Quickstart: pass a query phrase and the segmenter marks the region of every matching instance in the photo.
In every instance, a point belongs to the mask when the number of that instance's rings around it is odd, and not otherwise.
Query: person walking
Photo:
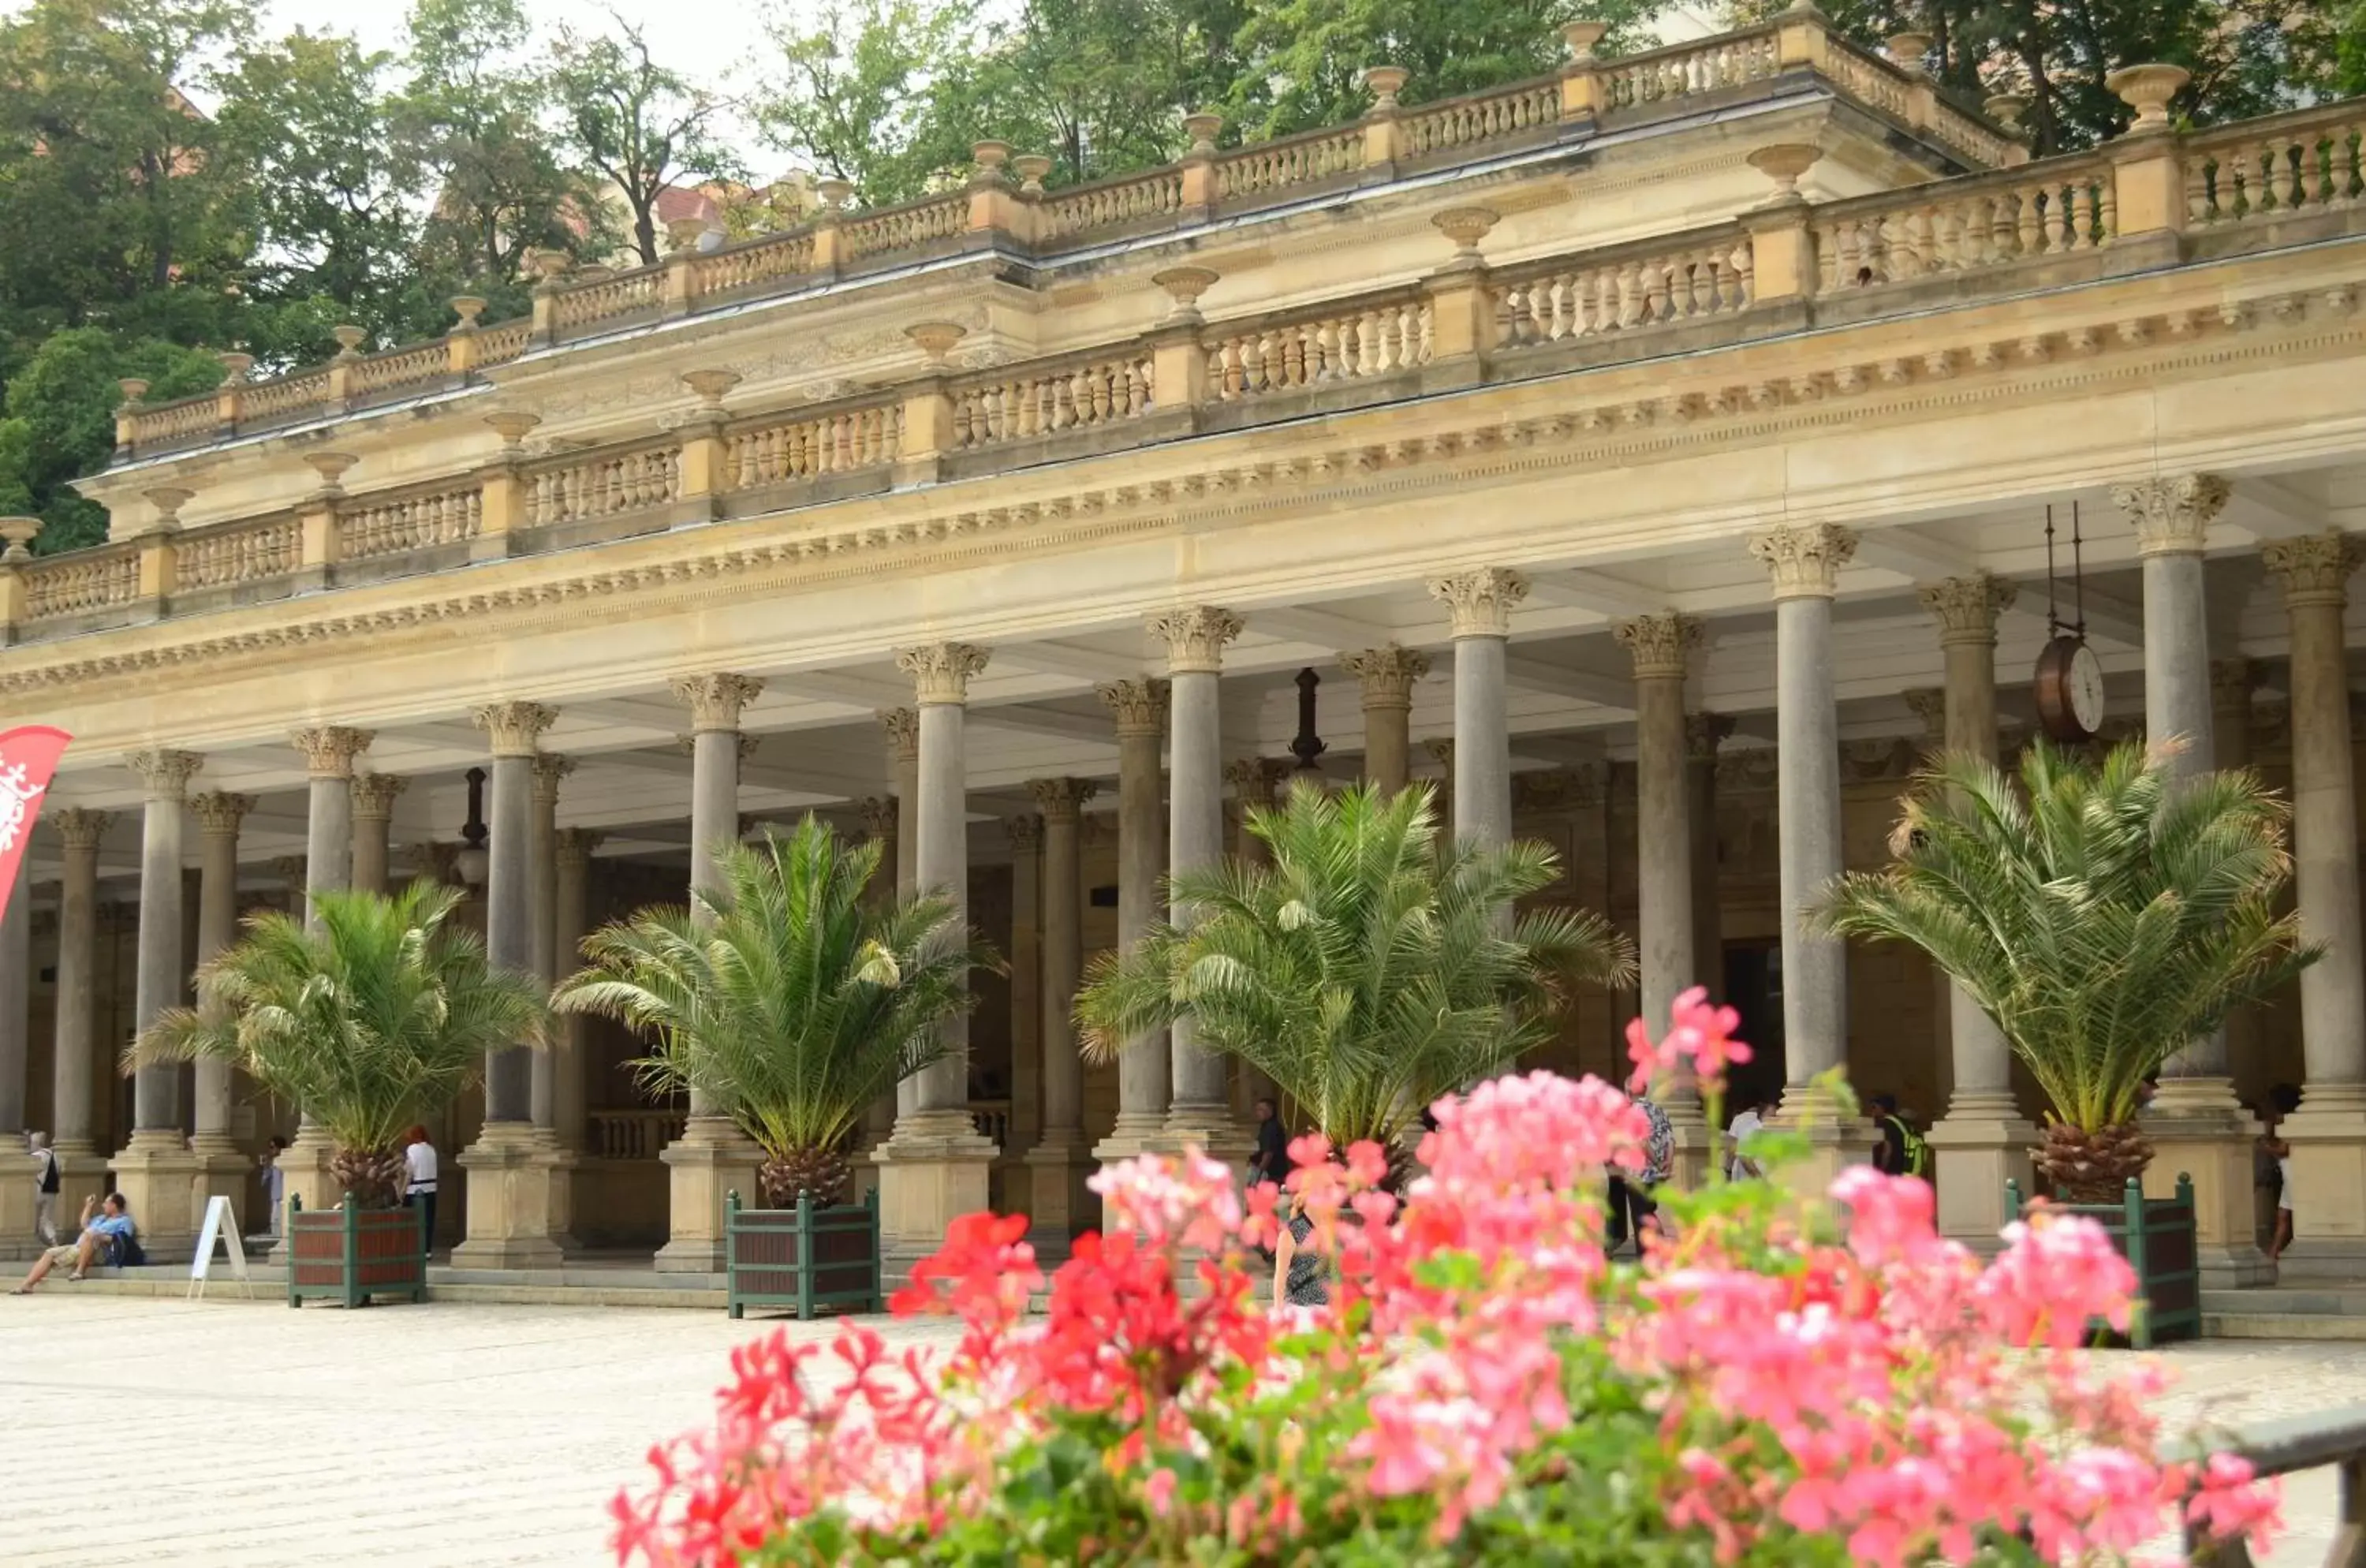
[[[35,1232],[44,1246],[53,1247],[59,1244],[56,1213],[62,1180],[58,1159],[45,1133],[37,1131],[28,1134],[35,1188]]]
[[[285,1172],[278,1163],[279,1157],[289,1145],[285,1135],[272,1134],[261,1158],[257,1174],[264,1190],[264,1209],[267,1223],[264,1234],[273,1237],[279,1236],[285,1206]]]
[[[432,1255],[435,1232],[438,1162],[437,1154],[423,1125],[415,1123],[405,1135],[406,1182],[403,1201],[406,1207],[416,1207],[422,1211],[422,1256]]]
[[[1251,1186],[1269,1181],[1277,1186],[1285,1186],[1290,1170],[1287,1136],[1279,1119],[1276,1102],[1271,1098],[1260,1097],[1255,1102],[1256,1123],[1255,1149],[1250,1161],[1248,1178]]]
[[[1662,1230],[1657,1201],[1651,1194],[1673,1174],[1673,1129],[1662,1108],[1647,1096],[1635,1095],[1632,1102],[1644,1112],[1648,1124],[1643,1165],[1631,1172],[1621,1167],[1611,1167],[1608,1179],[1606,1254],[1616,1256],[1632,1235],[1639,1258],[1643,1254],[1645,1234]]]

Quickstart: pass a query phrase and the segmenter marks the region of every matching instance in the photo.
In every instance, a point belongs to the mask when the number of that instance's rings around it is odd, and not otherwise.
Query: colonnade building
[[[585,930],[706,875],[703,846],[813,810],[891,842],[898,884],[953,890],[1010,963],[969,1024],[968,1053],[911,1081],[872,1133],[891,1247],[907,1257],[988,1199],[1029,1212],[1052,1245],[1088,1216],[1082,1178],[1113,1153],[1242,1137],[1243,1085],[1187,1037],[1135,1042],[1112,1070],[1080,1069],[1067,1009],[1082,962],[1155,919],[1161,872],[1225,852],[1238,816],[1311,759],[1324,779],[1434,780],[1460,834],[1547,840],[1565,868],[1548,897],[1599,908],[1639,937],[1640,991],[1580,1007],[1547,1065],[1614,1071],[1621,1025],[1697,979],[1741,1009],[1765,1081],[1797,1112],[1831,1066],[1932,1119],[1945,1226],[1991,1235],[2043,1109],[1995,1032],[1910,951],[1811,940],[1793,913],[1842,868],[1879,865],[1902,784],[1933,747],[2007,754],[2034,725],[2029,676],[2057,603],[2101,660],[2109,735],[2181,733],[2195,761],[2255,764],[2295,800],[2301,916],[2331,952],[2293,991],[2177,1058],[2151,1115],[2158,1180],[2194,1176],[2209,1276],[2255,1281],[2249,1102],[2288,1081],[2302,1224],[2287,1271],[2366,1269],[2366,972],[2361,969],[2349,584],[2366,517],[2365,107],[2339,104],[2195,133],[2169,121],[2174,70],[2122,73],[2133,129],[2095,152],[2031,162],[2006,99],[1956,104],[1921,72],[1920,39],[1864,52],[1804,7],[1742,32],[1613,60],[1581,24],[1555,76],[1414,107],[1385,68],[1360,122],[1229,151],[1206,116],[1177,164],[1071,190],[1042,187],[1047,160],[985,142],[965,189],[884,211],[827,206],[799,229],[718,246],[686,225],[660,264],[614,274],[550,258],[529,320],[490,323],[464,299],[449,336],[263,379],[237,355],[219,393],[158,405],[127,385],[114,464],[84,485],[113,520],[104,547],[33,558],[26,522],[0,523],[0,695],[10,717],[73,733],[0,944],[0,1132],[51,1131],[73,1191],[121,1187],[165,1257],[214,1191],[247,1197],[260,1140],[296,1121],[215,1073],[116,1075],[117,1053],[253,908],[425,873],[473,887],[496,959],[556,975]],[[713,1268],[722,1191],[751,1186],[752,1149],[712,1107],[641,1099],[620,1031],[580,1021],[547,1050],[503,1052],[439,1138],[466,1176],[445,1210],[459,1260],[532,1267],[576,1247],[653,1247],[664,1268]],[[286,1156],[291,1192],[333,1201],[311,1134]],[[1826,1157],[1858,1157],[1864,1130],[1823,1122]],[[0,1217],[17,1240],[28,1183],[4,1183]]]

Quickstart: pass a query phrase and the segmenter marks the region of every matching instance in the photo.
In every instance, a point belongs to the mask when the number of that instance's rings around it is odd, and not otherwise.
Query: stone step
[[[2271,1311],[2252,1313],[2204,1311],[2202,1320],[2202,1336],[2212,1338],[2294,1341],[2366,1341],[2366,1314],[2312,1314]]]
[[[727,1294],[720,1283],[707,1283],[708,1275],[653,1276],[652,1282],[589,1284],[535,1279],[533,1271],[516,1271],[513,1280],[463,1281],[445,1278],[455,1270],[431,1269],[427,1298],[432,1302],[519,1305],[724,1310]],[[186,1270],[142,1269],[122,1273],[102,1272],[77,1283],[56,1275],[40,1288],[43,1293],[76,1293],[153,1299],[180,1299],[190,1291]],[[254,1303],[286,1304],[286,1277],[280,1269],[251,1269]],[[208,1301],[242,1302],[251,1299],[237,1281],[224,1274],[209,1279],[204,1295]]]
[[[2255,1289],[2202,1291],[2201,1303],[2203,1312],[2251,1315],[2267,1314],[2366,1316],[2366,1287],[2336,1285],[2310,1286],[2284,1286]]]

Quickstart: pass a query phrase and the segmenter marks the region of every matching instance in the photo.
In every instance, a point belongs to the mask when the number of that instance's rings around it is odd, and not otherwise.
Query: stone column
[[[303,872],[304,916],[310,923],[312,897],[320,892],[343,891],[350,886],[354,826],[352,784],[356,760],[374,740],[374,732],[343,726],[321,726],[295,732],[290,742],[306,756],[309,784],[307,849]],[[286,1197],[299,1199],[307,1210],[333,1206],[343,1195],[331,1166],[335,1150],[326,1134],[298,1107],[299,1120],[294,1141],[275,1162],[282,1172]],[[284,1237],[273,1255],[279,1258],[286,1249]]]
[[[1943,1120],[1955,1088],[1954,1063],[1955,1036],[1951,1020],[1954,992],[1953,981],[1933,963],[1929,976],[1934,999],[1931,1040],[1934,1100],[1929,1109],[1931,1117]],[[1922,725],[1921,732],[1915,739],[1917,768],[1927,768],[1948,750],[1945,688],[1942,686],[1910,688],[1899,694]],[[1910,1114],[1919,1108],[1906,1107]]]
[[[255,806],[254,796],[214,791],[198,795],[190,803],[201,830],[199,899],[197,941],[197,961],[203,965],[236,941],[238,918],[239,837],[242,818]],[[228,1197],[242,1225],[253,1230],[260,1216],[243,1213],[253,1163],[232,1136],[233,1100],[238,1075],[229,1064],[208,1060],[197,1063],[194,1073],[195,1101],[191,1149],[199,1164],[196,1199],[201,1223],[203,1206],[213,1196]]]
[[[1003,1178],[1003,1210],[1031,1214],[1032,1173],[1024,1157],[1039,1143],[1043,1123],[1042,1111],[1041,958],[1042,824],[1040,817],[1031,811],[1002,819],[1011,856],[1010,940],[1007,950],[1009,1117],[996,1165]]]
[[[2225,505],[2229,488],[2215,475],[2194,474],[2115,486],[2112,495],[2135,530],[2142,564],[2145,628],[2146,730],[2152,740],[2182,736],[2188,745],[2170,766],[2181,776],[2205,773],[2215,766],[2203,555],[2207,527]],[[2143,1123],[2157,1154],[2144,1179],[2148,1195],[2169,1196],[2180,1171],[2193,1180],[2201,1272],[2205,1289],[2265,1282],[2274,1272],[2257,1246],[2251,1178],[2257,1123],[2239,1105],[2228,1073],[2224,1034],[2217,1032],[2175,1054],[2164,1066],[2159,1091]]]
[[[946,1055],[917,1076],[917,1109],[898,1117],[891,1138],[875,1151],[882,1202],[883,1269],[898,1282],[941,1243],[952,1219],[987,1206],[989,1168],[998,1149],[975,1129],[967,1105],[967,1015],[956,1014],[942,1024]],[[947,642],[903,649],[897,664],[915,679],[919,724],[916,875],[921,890],[950,899],[958,917],[966,922],[968,883],[965,729],[967,682],[987,665],[987,650],[969,644]]]
[[[1249,814],[1252,809],[1270,809],[1277,804],[1281,784],[1288,776],[1290,764],[1280,760],[1250,757],[1237,760],[1226,766],[1223,777],[1233,789],[1237,808],[1234,858],[1245,864],[1264,864],[1267,860],[1267,846],[1249,829]]]
[[[2300,987],[2305,1077],[2301,1106],[2279,1129],[2292,1147],[2293,1174],[2304,1217],[2279,1267],[2294,1278],[2355,1278],[2366,1270],[2366,939],[2362,939],[2353,740],[2343,631],[2349,580],[2361,560],[2358,544],[2335,530],[2321,535],[2270,542],[2262,547],[2266,565],[2282,580],[2290,623],[2290,724],[2297,903],[2304,936],[2326,946],[2325,957],[2301,973]]]
[[[1694,949],[1700,981],[1719,1002],[1727,999],[1722,958],[1722,891],[1719,876],[1716,796],[1717,750],[1732,732],[1735,722],[1728,716],[1700,712],[1686,717],[1686,804],[1693,877]]]
[[[112,1060],[102,1060],[96,1028],[96,987],[97,972],[97,866],[100,843],[114,820],[110,813],[80,807],[64,807],[48,815],[62,843],[59,946],[56,972],[51,1122],[52,1146],[59,1157],[62,1181],[59,1210],[65,1217],[78,1213],[83,1198],[104,1190],[110,1162],[95,1140],[96,1085],[112,1072]]]
[[[1491,845],[1505,844],[1511,837],[1509,736],[1506,700],[1505,659],[1511,611],[1528,593],[1528,579],[1517,570],[1483,567],[1435,580],[1428,584],[1431,594],[1450,605],[1454,652],[1453,822],[1457,838]]]
[[[1242,618],[1228,609],[1201,604],[1155,616],[1150,630],[1168,649],[1170,739],[1169,869],[1175,876],[1220,865],[1223,856],[1223,812],[1220,693],[1222,649],[1242,631]],[[1218,1159],[1246,1158],[1255,1136],[1234,1122],[1231,1112],[1227,1063],[1222,1054],[1200,1043],[1197,1021],[1185,1018],[1173,1027],[1170,1052],[1172,1095],[1164,1136],[1167,1147],[1198,1146]],[[1167,918],[1177,928],[1188,928],[1195,918],[1192,907],[1172,904]]]
[[[1391,795],[1403,788],[1409,777],[1409,716],[1413,684],[1428,672],[1431,661],[1425,653],[1391,643],[1384,647],[1343,654],[1340,664],[1360,679],[1365,735],[1364,777]]]
[[[1086,1187],[1091,1155],[1083,1132],[1083,1077],[1072,1010],[1082,966],[1080,831],[1081,807],[1097,792],[1093,782],[1071,778],[1031,780],[1028,785],[1042,812],[1040,984],[1042,1131],[1025,1158],[1031,1174],[1030,1240],[1041,1260],[1051,1266],[1065,1257],[1073,1236],[1089,1221],[1098,1202]]]
[[[146,784],[137,949],[135,1029],[143,1032],[185,999],[183,873],[186,785],[203,760],[189,752],[160,750],[138,752],[126,760]],[[143,1247],[154,1262],[186,1261],[197,1233],[191,1196],[198,1168],[182,1131],[178,1068],[169,1065],[140,1069],[134,1079],[134,1133],[114,1161],[117,1182],[140,1226]]]
[[[382,894],[393,892],[389,874],[390,828],[395,801],[409,787],[407,778],[373,773],[358,773],[353,781],[351,796],[354,825],[352,857],[352,886],[358,890]]]
[[[560,1264],[565,1200],[552,1190],[566,1176],[555,1168],[534,1122],[536,1044],[522,1043],[488,1053],[485,1118],[477,1142],[456,1156],[467,1179],[467,1236],[451,1253],[454,1267],[486,1269],[553,1268]],[[472,720],[488,736],[491,753],[486,915],[487,957],[496,965],[530,976],[535,974],[534,773],[541,737],[557,719],[555,709],[530,701],[504,701],[477,708]]]
[[[2032,1191],[2031,1155],[2038,1132],[2021,1113],[2011,1087],[2010,1046],[1997,1024],[1958,987],[1947,986],[1947,1022],[1953,1089],[1944,1115],[1932,1127],[1941,1230],[1983,1254],[1996,1251],[2004,1224],[2003,1184],[2012,1179],[2023,1192]],[[1920,601],[1939,625],[1944,671],[1943,750],[1994,761],[1999,758],[1995,660],[1997,616],[2013,603],[2018,591],[2012,582],[1981,572],[1922,587]]]
[[[581,944],[590,929],[590,864],[603,834],[580,827],[557,830],[554,846],[555,896],[554,982],[573,973],[582,965]],[[585,1145],[587,1106],[582,1037],[584,1021],[580,1014],[568,1014],[554,1018],[554,1129],[560,1146],[580,1152]]]
[[[1637,841],[1641,1015],[1655,1032],[1665,1030],[1675,997],[1698,982],[1695,951],[1693,845],[1687,787],[1687,749],[1684,691],[1690,651],[1702,641],[1702,626],[1693,618],[1669,612],[1619,623],[1613,635],[1632,655],[1637,698]],[[1696,1083],[1687,1070],[1673,1076],[1655,1097],[1668,1114],[1678,1147],[1676,1179],[1684,1187],[1696,1186],[1706,1175],[1716,1141],[1706,1125]]]
[[[854,803],[864,819],[868,836],[882,847],[881,860],[867,894],[872,901],[884,908],[901,897],[897,885],[901,805],[896,796],[868,796]],[[897,1109],[897,1095],[892,1089],[866,1107],[858,1150],[860,1156],[854,1163],[852,1196],[859,1201],[876,1186],[876,1168],[868,1161],[868,1153],[891,1135]]]
[[[2214,764],[2221,770],[2252,766],[2251,724],[2254,694],[2263,672],[2259,660],[2237,657],[2213,660],[2211,664]],[[2236,1081],[2238,1100],[2257,1096],[2253,1103],[2262,1103],[2270,1086],[2259,1049],[2259,1010],[2247,1007],[2232,1010],[2223,1024],[2227,1063]],[[2264,1217],[2271,1232],[2274,1211],[2270,1207]],[[2237,619],[2237,612],[2230,607],[2225,620]],[[2255,1210],[2260,1195],[2255,1186]]]
[[[1157,886],[1164,870],[1161,748],[1169,694],[1166,682],[1155,678],[1109,682],[1098,688],[1098,698],[1115,714],[1118,741],[1119,949],[1125,952],[1139,942],[1158,919]],[[1119,1063],[1120,1110],[1111,1134],[1094,1149],[1095,1157],[1105,1163],[1133,1156],[1155,1145],[1166,1123],[1170,1090],[1170,1045],[1165,1031],[1153,1031],[1123,1042]]]
[[[533,757],[528,859],[530,906],[530,946],[533,972],[546,990],[559,978],[558,801],[562,782],[577,769],[573,758],[540,751]],[[538,1156],[548,1168],[550,1239],[566,1254],[580,1249],[573,1231],[574,1178],[580,1164],[575,1146],[559,1134],[560,1079],[573,1063],[564,1054],[554,1018],[551,1034],[532,1052],[529,1106]]]
[[[736,1190],[751,1207],[762,1203],[755,1180],[761,1152],[736,1121],[735,1108],[715,1103],[693,1089],[684,1134],[660,1155],[669,1170],[669,1240],[657,1255],[656,1267],[662,1271],[714,1273],[725,1268],[724,1213],[727,1195]],[[676,680],[672,690],[693,713],[693,775],[691,884],[696,911],[696,892],[716,888],[722,881],[715,852],[738,840],[738,800],[741,713],[762,691],[762,682],[735,672],[715,672]]]
[[[919,716],[916,707],[880,711],[878,716],[886,733],[890,775],[895,784],[897,816],[894,844],[895,889],[898,897],[910,897],[918,891],[918,813],[919,795]],[[894,1099],[894,1114],[909,1115],[919,1109],[917,1077],[898,1081]]]
[[[1786,1082],[1778,1116],[1786,1122],[1805,1122],[1816,1156],[1797,1168],[1801,1184],[1820,1193],[1839,1166],[1861,1157],[1869,1141],[1861,1123],[1842,1123],[1813,1080],[1846,1060],[1846,979],[1844,945],[1837,939],[1809,934],[1801,918],[1842,867],[1838,724],[1832,658],[1832,603],[1839,571],[1855,551],[1855,535],[1834,525],[1780,526],[1752,537],[1750,550],[1770,571],[1776,615],[1779,883]]]
[[[17,877],[4,913],[0,911],[0,1149],[12,1163],[24,1149],[29,1061],[29,1003],[33,979],[31,856],[28,848],[19,860]],[[0,1249],[34,1235],[34,1195],[19,1167],[0,1179]]]

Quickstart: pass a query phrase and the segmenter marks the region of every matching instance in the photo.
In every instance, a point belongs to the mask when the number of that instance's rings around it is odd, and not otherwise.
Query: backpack
[[[112,1237],[108,1250],[108,1266],[118,1268],[143,1267],[147,1261],[144,1251],[138,1239],[136,1233],[130,1233]]]
[[[45,1195],[55,1195],[61,1191],[61,1173],[56,1153],[52,1150],[44,1148],[38,1153],[42,1162],[37,1180],[37,1192]]]
[[[1932,1177],[1933,1156],[1927,1141],[1903,1115],[1884,1117],[1885,1122],[1896,1127],[1900,1136],[1904,1168],[1900,1174],[1929,1181]]]

